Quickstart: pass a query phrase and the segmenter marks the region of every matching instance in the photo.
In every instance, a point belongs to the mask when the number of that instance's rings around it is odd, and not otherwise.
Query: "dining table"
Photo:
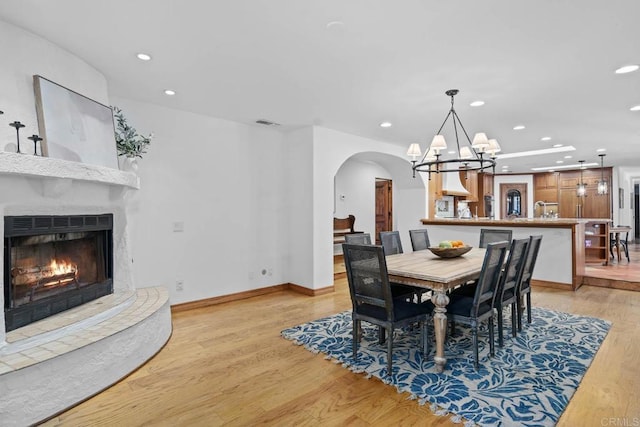
[[[436,343],[436,352],[434,359],[437,372],[442,373],[446,366],[445,347],[447,322],[446,309],[449,302],[448,291],[478,278],[481,272],[486,250],[482,248],[472,248],[468,253],[452,258],[442,258],[435,255],[429,250],[424,250],[386,256],[387,271],[391,282],[403,284],[432,291],[431,300],[435,306],[433,318]]]

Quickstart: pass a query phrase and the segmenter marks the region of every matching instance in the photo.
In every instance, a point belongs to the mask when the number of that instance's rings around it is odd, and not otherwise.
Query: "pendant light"
[[[608,194],[608,184],[604,177],[603,159],[606,154],[599,154],[599,156],[601,160],[601,179],[598,181],[597,186],[597,194],[600,195],[604,195]]]
[[[584,160],[580,160],[579,162],[581,166],[580,167],[580,180],[578,184],[577,185],[577,196],[580,197],[585,197],[586,195],[586,185],[583,181],[583,173],[584,165],[583,167]]]

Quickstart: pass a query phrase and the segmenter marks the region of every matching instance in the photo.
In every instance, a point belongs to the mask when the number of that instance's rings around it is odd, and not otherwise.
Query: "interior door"
[[[380,231],[392,231],[392,181],[385,179],[376,179],[375,202],[375,240],[376,244],[380,244],[379,235]]]
[[[502,213],[502,218],[527,218],[527,183],[502,183],[500,186]]]

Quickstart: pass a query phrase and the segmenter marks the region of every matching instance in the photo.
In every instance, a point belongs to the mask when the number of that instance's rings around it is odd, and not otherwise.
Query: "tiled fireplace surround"
[[[69,215],[114,213],[113,243],[114,247],[114,293],[7,333],[4,327],[4,312],[0,323],[0,418],[2,425],[29,425],[45,419],[108,387],[143,364],[165,344],[171,333],[171,319],[167,291],[162,287],[134,289],[130,249],[127,237],[127,205],[139,186],[138,177],[132,173],[74,162],[5,152],[0,152],[0,216],[17,215]],[[4,226],[0,230],[4,241]]]

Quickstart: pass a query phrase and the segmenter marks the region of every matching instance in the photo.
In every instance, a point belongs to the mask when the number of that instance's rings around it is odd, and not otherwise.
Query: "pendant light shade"
[[[583,173],[584,165],[583,167],[584,160],[580,160],[579,162],[581,166],[580,167],[580,180],[578,184],[577,185],[577,195],[578,197],[582,197],[586,196],[586,185],[583,181]]]
[[[604,157],[607,154],[599,154],[601,161],[601,179],[598,181],[597,186],[597,194],[600,195],[604,195],[608,194],[608,182],[605,180],[604,175],[603,161]]]

